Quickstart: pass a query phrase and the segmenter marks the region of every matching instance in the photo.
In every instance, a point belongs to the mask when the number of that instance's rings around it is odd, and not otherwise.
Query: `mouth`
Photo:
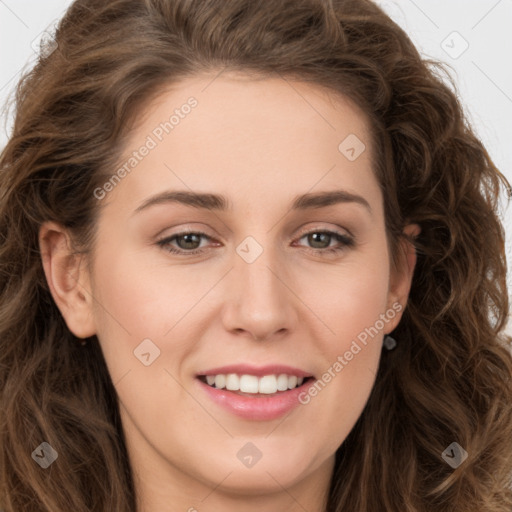
[[[261,397],[269,397],[284,394],[290,391],[307,386],[310,382],[314,380],[314,376],[300,376],[282,373],[259,376],[248,374],[244,374],[230,373],[226,374],[218,373],[220,374],[200,375],[197,376],[198,380],[210,387],[215,389],[229,391],[236,395],[245,396],[256,398]]]
[[[245,420],[256,421],[271,421],[284,416],[302,404],[301,396],[308,393],[308,388],[313,385],[316,380],[313,375],[296,367],[280,364],[267,365],[259,367],[243,363],[239,363],[221,367],[213,368],[199,372],[196,376],[196,380],[198,387],[212,403],[231,414]]]

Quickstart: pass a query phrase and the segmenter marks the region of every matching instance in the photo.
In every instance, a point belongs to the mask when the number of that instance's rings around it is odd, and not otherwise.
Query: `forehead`
[[[122,192],[134,201],[164,189],[187,189],[202,192],[216,191],[234,199],[234,207],[238,198],[260,200],[287,198],[309,191],[343,187],[353,191],[375,188],[376,184],[371,167],[371,145],[368,120],[362,111],[342,96],[318,86],[279,77],[254,79],[244,74],[196,75],[171,85],[154,97],[138,114],[126,140],[124,153],[119,166],[132,163],[124,168],[129,170],[115,192]],[[145,147],[144,156],[133,156]]]

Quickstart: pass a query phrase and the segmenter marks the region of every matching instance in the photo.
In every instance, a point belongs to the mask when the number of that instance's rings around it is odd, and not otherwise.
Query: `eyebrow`
[[[226,196],[209,193],[199,193],[188,191],[166,191],[149,198],[144,201],[141,205],[137,207],[134,213],[138,213],[152,206],[161,204],[174,203],[182,204],[201,209],[224,211],[231,209],[230,203]],[[368,201],[361,196],[344,190],[334,190],[325,192],[309,193],[295,197],[291,206],[291,210],[299,210],[316,209],[342,203],[353,203],[364,206],[371,214],[372,210]]]

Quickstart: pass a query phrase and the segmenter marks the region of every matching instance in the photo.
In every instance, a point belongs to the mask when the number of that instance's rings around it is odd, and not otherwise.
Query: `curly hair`
[[[86,252],[93,246],[99,203],[92,192],[117,164],[132,122],[156,94],[172,83],[204,71],[236,70],[262,77],[274,74],[328,88],[357,103],[371,121],[375,158],[374,169],[384,197],[386,230],[395,259],[405,223],[419,223],[422,232],[413,241],[418,256],[409,299],[400,324],[392,334],[402,343],[381,362],[374,388],[360,418],[337,452],[327,505],[328,512],[427,512],[510,512],[512,508],[512,339],[503,333],[508,312],[504,230],[497,213],[502,188],[510,194],[510,186],[470,127],[449,74],[439,62],[423,59],[404,31],[370,0],[75,0],[58,24],[55,36],[56,50],[43,53],[33,68],[24,73],[16,89],[16,110],[12,134],[0,157],[0,506],[5,512],[136,511],[136,496],[119,414],[117,397],[98,343],[82,346],[66,325],[51,296],[42,265],[37,233],[43,221],[54,220],[72,231],[77,249]],[[59,462],[42,472],[30,454],[45,439],[59,454]],[[468,452],[468,459],[455,470],[443,461],[440,453],[455,440]]]

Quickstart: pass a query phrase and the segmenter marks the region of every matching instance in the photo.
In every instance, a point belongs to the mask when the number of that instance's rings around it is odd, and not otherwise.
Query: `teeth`
[[[221,389],[222,389],[225,387],[226,383],[226,376],[222,374],[220,374],[215,376],[215,381],[214,383],[216,388]]]
[[[259,381],[258,377],[251,375],[241,375],[239,382],[239,389],[244,392],[251,393],[258,393],[259,389]]]
[[[235,391],[240,389],[240,379],[237,374],[230,374],[226,375],[226,389],[228,390]]]
[[[267,375],[260,378],[256,376],[246,374],[242,375],[233,374],[206,375],[207,384],[218,389],[226,389],[232,391],[239,391],[246,393],[275,394],[278,391],[284,391],[295,388],[303,384],[305,378],[292,375],[283,374],[275,375]]]
[[[263,377],[259,379],[259,393],[264,394],[273,394],[277,392],[277,380],[275,375],[269,375]]]
[[[280,374],[278,377],[276,382],[277,386],[277,390],[282,391],[286,391],[288,388],[288,376],[285,374]]]

